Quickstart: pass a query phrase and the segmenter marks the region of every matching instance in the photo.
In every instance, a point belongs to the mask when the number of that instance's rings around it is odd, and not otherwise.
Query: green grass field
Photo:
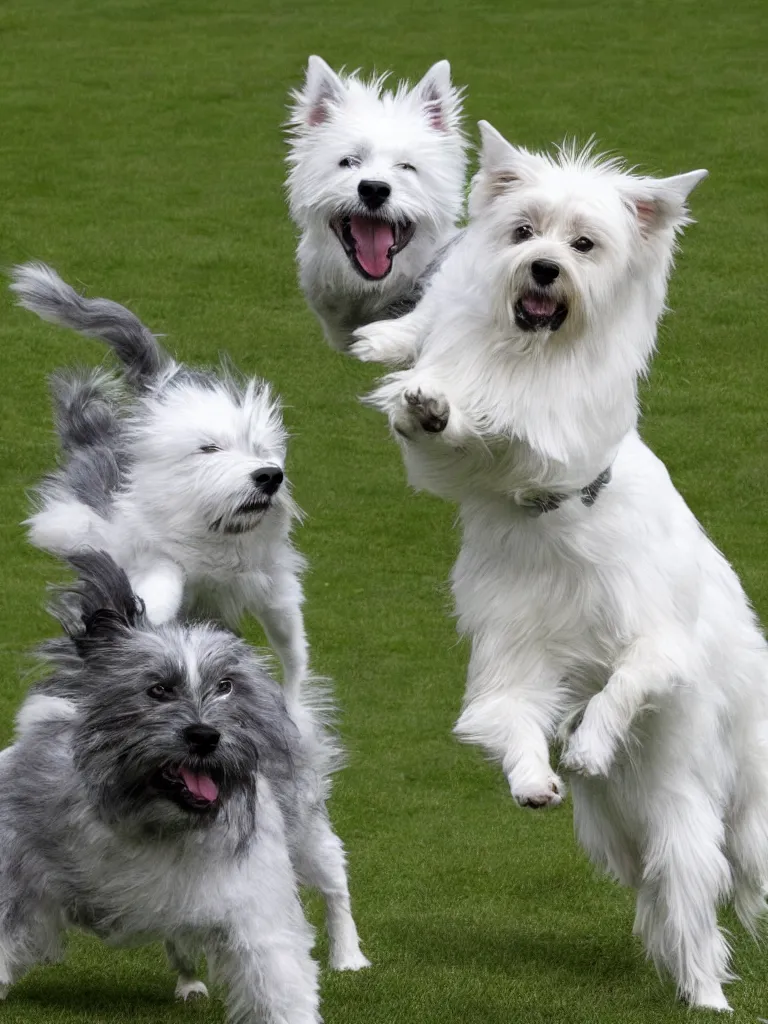
[[[653,172],[670,174],[706,165],[712,176],[692,197],[698,224],[689,230],[673,283],[656,366],[644,398],[644,432],[709,532],[735,563],[760,613],[768,615],[768,545],[764,525],[768,490],[766,317],[765,168],[768,163],[765,8],[762,0],[538,0],[361,3],[254,0],[6,0],[0,12],[0,264],[44,258],[73,283],[128,304],[186,360],[212,362],[226,349],[243,369],[269,377],[284,397],[293,438],[289,469],[308,519],[297,539],[309,558],[307,620],[317,669],[334,677],[351,764],[338,780],[332,812],[349,849],[356,914],[374,969],[358,976],[323,976],[324,1016],[328,1024],[560,1024],[608,1024],[707,1019],[678,1006],[632,937],[633,895],[596,876],[573,841],[570,804],[546,815],[514,808],[500,772],[450,736],[463,689],[466,649],[456,643],[446,579],[458,545],[450,506],[407,491],[397,450],[380,418],[356,402],[376,373],[328,350],[295,285],[294,235],[284,207],[281,125],[286,90],[298,82],[308,53],[319,52],[333,65],[387,68],[414,78],[441,56],[451,59],[456,80],[469,85],[468,126],[484,116],[513,140],[536,147],[568,135],[590,136]],[[25,492],[54,459],[45,374],[67,361],[98,361],[101,348],[17,310],[1,296],[2,399],[0,476],[0,735],[5,741],[25,689],[26,651],[53,629],[43,610],[44,584],[62,571],[24,541]],[[66,964],[32,971],[0,1009],[0,1021],[48,1024],[225,1020],[221,1001],[178,1008],[159,946],[125,953],[74,937]],[[741,981],[730,988],[736,1024],[768,1016],[768,958],[729,919]],[[320,905],[311,898],[308,911],[320,923]]]

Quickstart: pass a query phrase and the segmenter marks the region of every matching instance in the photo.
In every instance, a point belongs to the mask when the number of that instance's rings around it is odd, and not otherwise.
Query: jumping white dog
[[[288,188],[290,212],[301,233],[297,254],[301,287],[331,346],[345,350],[355,326],[400,315],[416,305],[427,270],[456,233],[456,225],[463,211],[467,143],[461,129],[461,91],[452,86],[448,61],[437,62],[413,89],[401,82],[394,91],[384,91],[385,75],[366,82],[357,75],[337,75],[320,57],[311,56],[303,89],[293,92],[289,123]]]
[[[106,550],[126,572],[145,605],[149,620],[158,625],[182,612],[187,616],[210,618],[235,631],[247,610],[259,620],[281,660],[287,689],[297,687],[307,672],[308,658],[302,611],[303,594],[300,577],[306,563],[289,539],[292,525],[299,513],[284,476],[287,439],[279,404],[268,383],[256,378],[244,381],[228,370],[216,373],[181,366],[162,349],[152,333],[128,309],[106,299],[84,299],[46,265],[33,263],[14,268],[12,289],[23,307],[50,321],[107,342],[122,360],[128,382],[138,390],[121,422],[118,403],[110,404],[116,385],[103,373],[55,378],[58,428],[66,454],[63,466],[40,487],[40,509],[28,519],[30,541],[42,549],[64,557],[87,549]]]
[[[484,122],[481,166],[470,195],[470,227],[440,268],[416,311],[399,320],[364,327],[351,351],[359,358],[412,366],[388,376],[369,401],[388,414],[413,485],[458,502],[464,539],[452,580],[461,631],[473,642],[466,697],[455,732],[500,759],[516,801],[527,806],[557,805],[564,789],[550,766],[548,744],[560,735],[564,765],[571,775],[577,835],[592,860],[638,892],[635,928],[655,962],[674,977],[680,994],[693,1005],[729,1009],[721,984],[729,979],[727,943],[717,925],[717,906],[731,897],[744,925],[755,930],[768,882],[768,648],[736,575],[704,533],[659,461],[638,437],[637,383],[652,357],[678,232],[691,221],[685,202],[705,170],[660,180],[627,173],[618,162],[565,148],[552,157],[513,147]]]

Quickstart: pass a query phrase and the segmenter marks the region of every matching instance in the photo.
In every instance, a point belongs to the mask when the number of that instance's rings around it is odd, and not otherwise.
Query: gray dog
[[[310,954],[314,936],[300,905],[293,862],[307,835],[325,817],[311,755],[286,708],[282,692],[244,641],[209,625],[150,625],[124,574],[105,554],[92,553],[72,559],[81,579],[75,589],[61,598],[55,611],[68,636],[45,644],[43,656],[52,672],[34,688],[19,712],[15,744],[0,753],[0,994],[31,965],[58,957],[61,934],[69,927],[81,927],[112,943],[164,940],[172,967],[179,972],[178,995],[206,991],[194,972],[201,953],[206,955],[211,976],[228,987],[229,1024],[315,1024],[319,1023],[317,967]]]

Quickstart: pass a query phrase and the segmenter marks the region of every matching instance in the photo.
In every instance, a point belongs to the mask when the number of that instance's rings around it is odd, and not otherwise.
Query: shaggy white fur
[[[461,129],[461,91],[452,86],[448,61],[439,61],[413,88],[402,82],[391,91],[385,90],[386,75],[364,81],[358,74],[338,75],[317,55],[309,59],[304,87],[293,92],[289,122],[288,189],[290,213],[301,233],[297,254],[301,287],[331,346],[345,350],[355,326],[406,312],[418,300],[425,271],[453,236],[463,210],[467,144]]]
[[[637,435],[637,383],[652,356],[678,231],[690,221],[685,202],[704,170],[662,180],[626,173],[618,162],[566,147],[553,157],[515,148],[484,122],[481,166],[470,195],[470,226],[434,278],[418,309],[402,319],[361,329],[351,352],[359,358],[412,366],[388,376],[369,401],[388,414],[413,485],[458,502],[464,539],[452,580],[461,631],[473,642],[466,698],[455,732],[499,758],[518,803],[538,807],[561,803],[564,786],[550,766],[548,744],[559,736],[572,785],[578,838],[593,861],[638,891],[636,929],[656,963],[670,972],[681,995],[695,1005],[728,1009],[721,984],[728,979],[728,946],[717,924],[717,904],[733,896],[741,921],[754,930],[768,880],[768,650],[734,571],[704,533],[658,460]],[[605,483],[592,504],[584,492],[598,478]]]

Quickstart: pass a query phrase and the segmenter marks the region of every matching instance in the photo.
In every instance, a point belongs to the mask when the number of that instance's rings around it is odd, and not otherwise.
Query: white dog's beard
[[[256,529],[273,506],[271,502],[255,499],[248,499],[237,507],[230,513],[220,515],[212,520],[210,527],[211,532],[229,535],[244,534]]]
[[[356,213],[348,215],[342,214],[332,219],[330,225],[352,266],[362,278],[372,281],[382,280],[388,276],[393,269],[395,257],[410,243],[416,229],[414,222],[407,219],[393,220]]]

